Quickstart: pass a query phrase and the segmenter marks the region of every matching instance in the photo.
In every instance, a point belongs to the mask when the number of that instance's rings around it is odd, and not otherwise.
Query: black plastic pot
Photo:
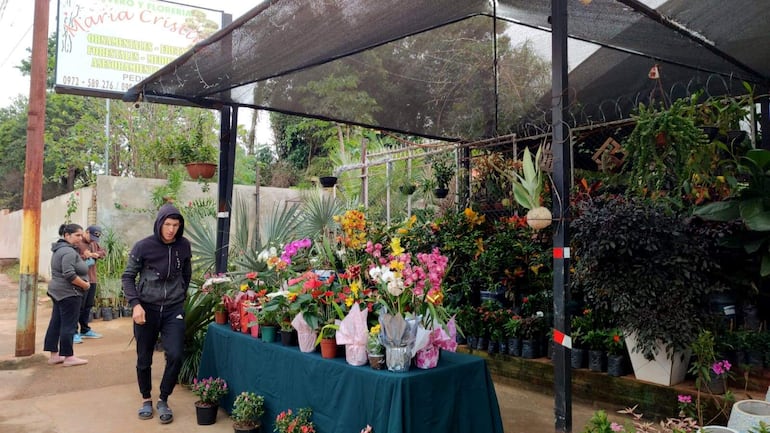
[[[322,176],[324,177],[319,177],[319,181],[322,186],[328,188],[328,187],[332,187],[336,184],[337,180],[337,177],[331,176]]]
[[[521,356],[522,348],[522,341],[520,337],[511,337],[508,341],[508,354],[512,356],[519,357]]]
[[[521,354],[522,358],[529,359],[539,358],[539,342],[534,339],[526,339],[522,341],[522,349]]]
[[[441,199],[447,197],[449,190],[446,188],[435,188],[433,192],[435,197]]]
[[[588,362],[589,370],[596,372],[603,372],[607,370],[607,356],[605,351],[597,350],[589,350]]]
[[[585,350],[581,348],[572,348],[571,351],[571,368],[575,369],[585,368],[585,358],[586,360]]]
[[[607,355],[607,371],[608,375],[618,377],[622,376],[626,374],[626,364],[624,355]]]

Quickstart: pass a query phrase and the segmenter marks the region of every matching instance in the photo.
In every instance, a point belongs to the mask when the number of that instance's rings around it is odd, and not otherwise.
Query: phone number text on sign
[[[131,88],[132,86],[141,81],[144,77],[139,75],[127,74],[123,74],[123,81],[119,82],[94,78],[83,79],[79,77],[66,75],[62,77],[62,84],[66,86],[71,86],[76,87],[85,86],[92,89],[108,90],[113,91],[120,91],[124,92]]]

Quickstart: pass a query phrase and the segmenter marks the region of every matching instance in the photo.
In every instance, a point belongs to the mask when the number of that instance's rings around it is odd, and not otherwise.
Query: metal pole
[[[386,166],[386,182],[387,186],[386,193],[386,226],[390,228],[391,218],[391,197],[392,175],[392,170],[393,164],[390,160]]]
[[[570,155],[569,130],[565,120],[568,114],[568,68],[567,57],[568,17],[567,0],[552,0],[551,24],[552,28],[552,122],[553,182],[553,213],[556,224],[553,243],[554,341],[559,334],[569,336],[570,332],[570,321],[566,307],[569,297],[569,244],[568,223],[569,219]],[[570,345],[555,344],[554,348],[555,424],[556,431],[569,433],[572,429],[571,389],[571,376]]]
[[[105,161],[105,175],[110,175],[109,164],[109,156],[110,134],[110,98],[105,98],[106,106],[105,129],[105,134],[106,138],[104,159]]]
[[[362,166],[361,170],[362,186],[362,195],[361,193],[364,208],[368,208],[368,174],[367,151],[367,144],[368,140],[364,138],[361,145],[361,160]]]
[[[29,356],[35,353],[36,310],[37,300],[37,283],[39,259],[42,186],[44,137],[48,49],[49,0],[36,0],[35,4],[31,64],[31,76],[28,118],[23,201],[22,242],[20,258],[19,294],[16,336],[15,356]]]
[[[234,174],[237,122],[237,107],[224,106],[220,111],[221,115],[220,122],[220,146],[218,192],[217,230],[216,243],[215,269],[217,273],[225,273],[227,269],[229,250],[230,227],[232,214],[232,202]]]

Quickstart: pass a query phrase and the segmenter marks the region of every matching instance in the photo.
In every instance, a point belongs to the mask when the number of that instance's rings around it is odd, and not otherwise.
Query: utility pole
[[[29,356],[35,353],[35,343],[38,267],[39,259],[42,183],[44,136],[48,50],[49,0],[35,0],[31,65],[31,75],[28,120],[23,199],[22,244],[20,258],[19,294],[16,337],[15,356]]]

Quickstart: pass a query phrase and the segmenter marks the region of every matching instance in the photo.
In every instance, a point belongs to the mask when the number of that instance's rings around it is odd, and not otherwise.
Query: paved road
[[[160,425],[157,418],[147,421],[138,420],[136,413],[140,401],[134,375],[135,349],[131,340],[131,323],[129,318],[94,322],[93,328],[104,335],[104,339],[87,341],[74,347],[76,355],[90,360],[89,365],[69,368],[46,365],[47,354],[40,352],[28,358],[14,358],[18,283],[10,281],[6,275],[0,273],[0,384],[0,403],[3,409],[0,413],[0,433],[71,433],[94,432],[124,433],[185,432],[229,433],[233,431],[226,413],[221,410],[216,424],[209,426],[198,426],[195,421],[194,406],[195,396],[186,388],[178,386],[170,399],[170,404],[175,413],[175,421],[168,425]],[[513,386],[495,383],[506,433],[554,433],[553,396],[519,389]],[[50,301],[43,295],[38,299],[36,345],[42,351],[42,341],[50,315]],[[579,432],[595,409],[587,405],[575,404],[573,408],[573,431]],[[160,367],[154,370],[155,390],[160,379]],[[162,353],[157,353],[154,365],[163,366]],[[325,433],[359,433],[355,432],[320,432]]]

